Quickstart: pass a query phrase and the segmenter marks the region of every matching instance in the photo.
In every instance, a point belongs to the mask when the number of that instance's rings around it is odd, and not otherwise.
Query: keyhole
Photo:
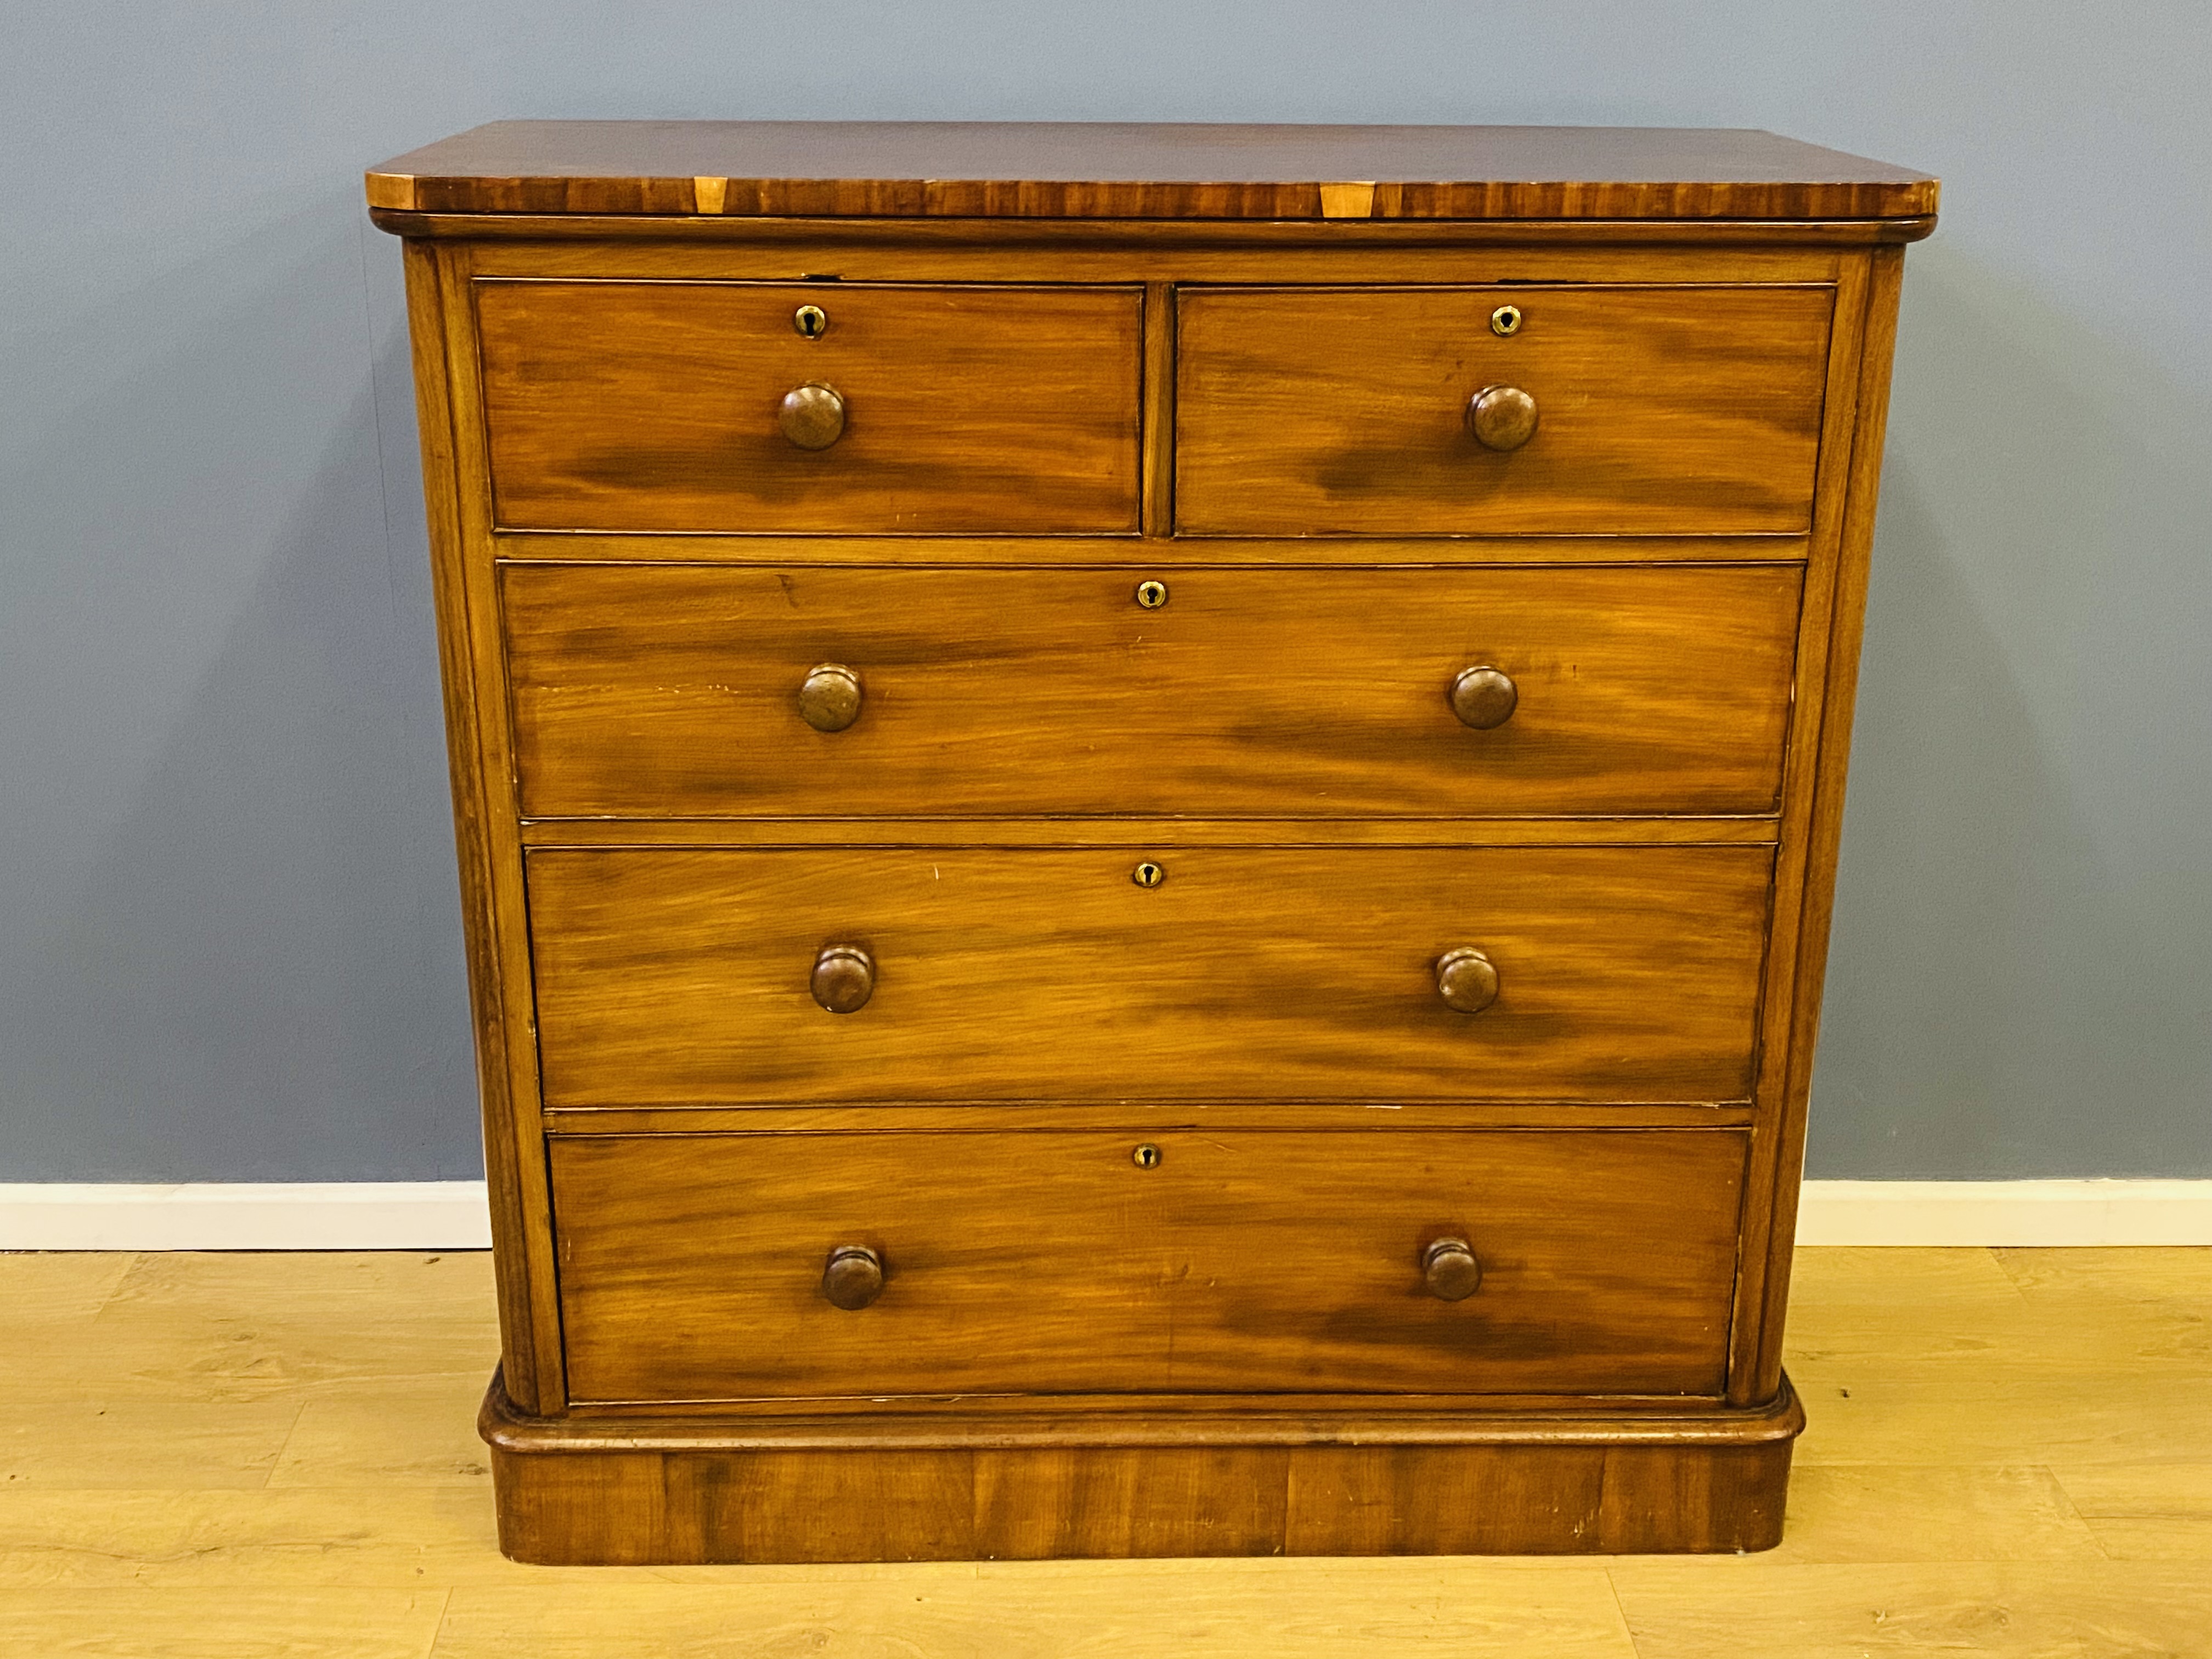
[[[809,340],[819,338],[826,331],[830,322],[826,313],[817,306],[808,304],[799,307],[793,314],[793,325],[796,332]]]
[[[1133,1162],[1140,1169],[1150,1170],[1158,1166],[1163,1158],[1161,1150],[1156,1145],[1147,1143],[1139,1145],[1133,1149],[1132,1154]]]
[[[1505,305],[1497,308],[1492,314],[1491,326],[1494,333],[1501,337],[1511,336],[1522,325],[1522,314],[1518,307]]]
[[[1139,862],[1133,872],[1133,881],[1142,888],[1149,889],[1155,888],[1164,879],[1164,869],[1155,862]]]
[[[1156,609],[1164,606],[1168,601],[1169,592],[1165,583],[1155,580],[1148,580],[1139,583],[1135,591],[1136,602],[1144,609]]]

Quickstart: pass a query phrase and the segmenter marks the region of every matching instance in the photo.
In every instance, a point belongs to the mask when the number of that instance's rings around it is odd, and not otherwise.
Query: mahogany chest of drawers
[[[374,215],[404,241],[500,1284],[504,1359],[483,1410],[507,1551],[536,1561],[661,1562],[1175,1554],[1735,1550],[1776,1540],[1799,1410],[1778,1359],[1903,244],[1932,228],[1933,179],[1762,134],[1559,130],[516,123],[477,130],[371,172]]]

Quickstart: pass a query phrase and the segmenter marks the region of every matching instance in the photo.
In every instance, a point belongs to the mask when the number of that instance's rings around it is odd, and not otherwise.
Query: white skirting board
[[[483,1182],[115,1184],[0,1183],[0,1250],[441,1250],[488,1248],[490,1236]],[[1797,1242],[1809,1245],[2022,1246],[2212,1245],[2212,1179],[1990,1182],[1808,1182],[1801,1205]]]
[[[112,1183],[0,1183],[0,1250],[441,1250],[489,1248],[490,1233],[486,1184],[482,1181],[445,1182],[133,1184]]]
[[[2212,1245],[2212,1179],[2087,1179],[1972,1182],[1906,1182],[1808,1181],[1801,1201],[1797,1239],[1800,1245],[2010,1246]]]

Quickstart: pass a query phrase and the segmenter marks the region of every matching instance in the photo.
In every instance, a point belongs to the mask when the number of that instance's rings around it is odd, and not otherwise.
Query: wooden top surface
[[[382,163],[366,175],[372,208],[431,213],[690,216],[1046,217],[1161,219],[1811,220],[1919,218],[1936,211],[1938,183],[1929,175],[1756,131],[1637,128],[959,123],[514,121],[489,124]]]

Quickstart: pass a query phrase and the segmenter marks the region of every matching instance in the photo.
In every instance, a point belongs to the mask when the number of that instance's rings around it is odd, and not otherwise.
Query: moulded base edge
[[[1268,1555],[1715,1553],[1765,1550],[1779,1541],[1792,1447],[1805,1418],[1787,1379],[1773,1402],[1748,1409],[1687,1401],[1678,1410],[1391,1412],[1386,1401],[1355,1413],[902,1413],[895,1407],[859,1417],[522,1417],[495,1375],[478,1425],[491,1450],[501,1549],[515,1560],[550,1565],[648,1565]]]

